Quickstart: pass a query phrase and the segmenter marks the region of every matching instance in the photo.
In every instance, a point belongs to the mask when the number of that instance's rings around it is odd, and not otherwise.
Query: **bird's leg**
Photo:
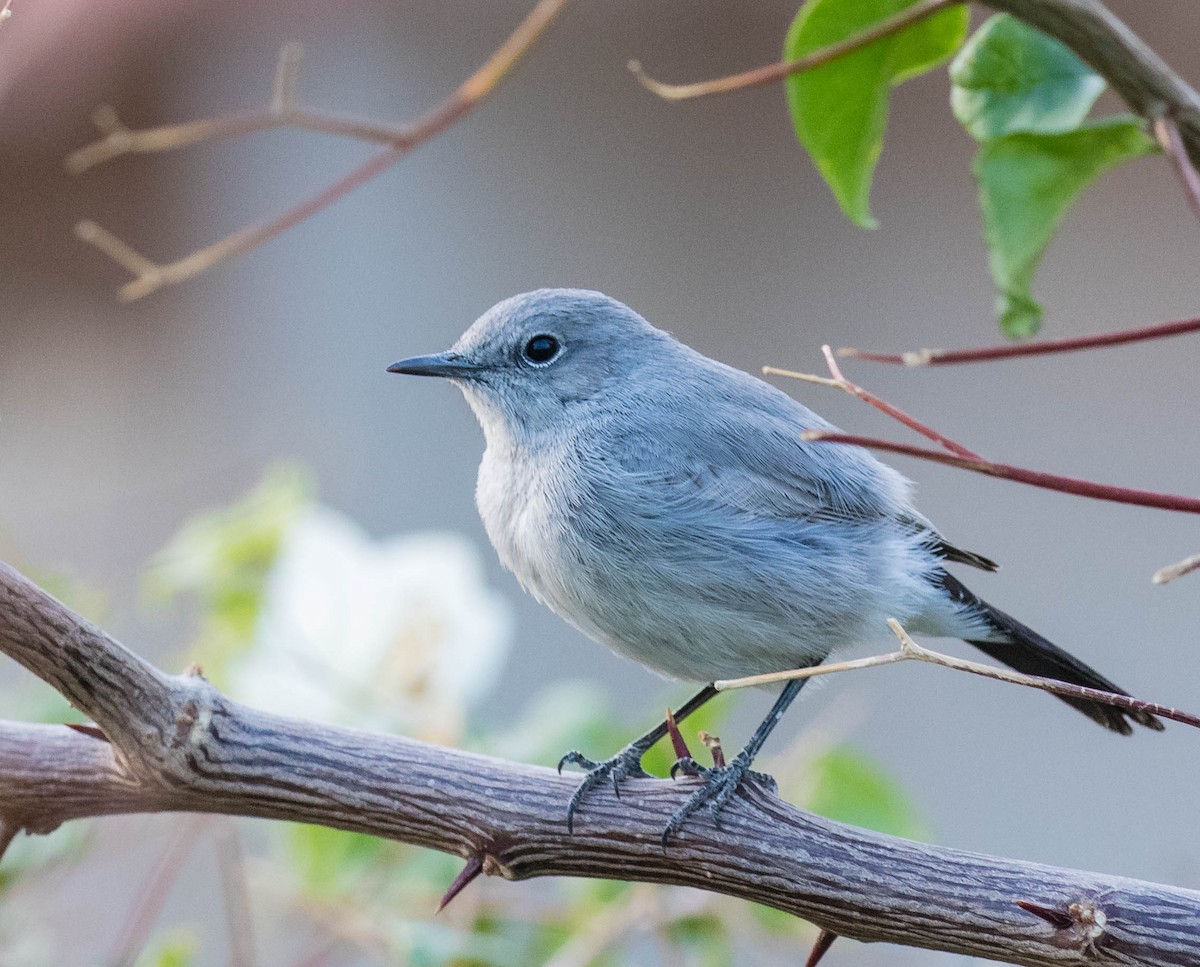
[[[589,759],[580,752],[573,750],[564,755],[558,765],[559,773],[566,763],[577,764],[586,770],[587,774],[570,799],[567,810],[568,831],[573,833],[573,817],[582,799],[593,788],[607,779],[611,779],[615,794],[619,797],[619,782],[628,777],[649,777],[641,765],[642,757],[653,745],[667,734],[668,727],[665,721],[631,743],[611,758],[600,762]],[[675,721],[680,722],[719,693],[712,685],[707,685],[674,713]]]
[[[662,841],[665,848],[674,833],[678,831],[690,815],[706,806],[715,823],[721,810],[736,791],[743,780],[748,777],[764,785],[773,793],[777,787],[775,780],[768,775],[750,770],[750,766],[767,738],[801,689],[806,679],[795,679],[788,682],[768,715],[754,733],[746,746],[730,763],[721,766],[705,767],[689,758],[680,759],[671,767],[672,778],[679,772],[701,778],[703,785],[672,816],[663,833]]]

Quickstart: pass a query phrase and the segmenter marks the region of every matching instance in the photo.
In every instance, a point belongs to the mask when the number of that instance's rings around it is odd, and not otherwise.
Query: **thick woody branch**
[[[661,826],[690,790],[688,781],[630,780],[619,800],[607,794],[590,798],[573,836],[567,835],[564,808],[576,780],[541,769],[407,740],[272,716],[231,702],[200,677],[162,675],[6,567],[0,567],[0,649],[68,694],[84,712],[97,718],[110,741],[63,727],[0,723],[0,816],[7,827],[42,832],[73,818],[117,813],[178,810],[284,819],[365,832],[456,854],[477,862],[483,872],[511,879],[563,875],[681,884],[760,902],[813,921],[829,932],[862,940],[882,940],[1032,965],[1181,965],[1200,961],[1200,893],[1121,878],[1005,860],[883,836],[808,815],[761,791],[746,789],[723,813],[720,829],[698,816],[668,850],[660,846]]]

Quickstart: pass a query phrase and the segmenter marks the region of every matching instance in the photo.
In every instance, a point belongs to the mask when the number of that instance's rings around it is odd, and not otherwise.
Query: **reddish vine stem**
[[[1157,140],[1172,164],[1181,184],[1193,214],[1200,219],[1200,176],[1188,155],[1182,136],[1176,123],[1170,116],[1164,114],[1154,120],[1153,128]]]
[[[738,74],[690,84],[675,85],[663,83],[646,75],[638,61],[630,61],[628,67],[642,86],[663,99],[678,101],[749,89],[775,83],[792,75],[817,68],[847,55],[877,41],[907,28],[949,7],[958,5],[964,0],[924,0],[844,40],[820,49],[798,59],[771,64]]]
[[[900,409],[844,377],[829,346],[825,345],[821,348],[832,378],[828,378],[770,367],[763,367],[763,374],[783,376],[841,389],[866,403],[960,457],[972,460],[983,460],[981,456],[916,419]]]
[[[1096,335],[1050,340],[1034,343],[1011,344],[959,350],[924,349],[896,354],[889,354],[844,347],[837,350],[836,355],[841,358],[852,358],[890,364],[901,364],[912,367],[984,362],[1027,356],[1046,355],[1113,346],[1193,333],[1200,332],[1200,317]]]
[[[964,458],[932,449],[879,439],[840,433],[811,430],[802,434],[805,440],[855,445],[909,456],[957,467],[986,475],[1083,497],[1186,513],[1200,514],[1200,499],[1184,496],[1102,484],[1077,478],[1067,477],[985,460]]]

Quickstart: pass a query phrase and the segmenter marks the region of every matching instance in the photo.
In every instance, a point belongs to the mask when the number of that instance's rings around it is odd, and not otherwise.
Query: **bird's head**
[[[485,312],[448,351],[400,360],[387,369],[392,373],[449,378],[462,389],[491,441],[495,432],[517,440],[556,431],[584,404],[637,378],[636,371],[644,360],[662,352],[667,337],[625,305],[598,292],[573,289],[543,289],[508,298]]]

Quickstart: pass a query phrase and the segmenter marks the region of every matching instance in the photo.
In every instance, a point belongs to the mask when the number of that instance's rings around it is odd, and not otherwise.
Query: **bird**
[[[714,697],[716,680],[815,666],[836,650],[877,640],[890,616],[914,634],[962,639],[1017,671],[1114,693],[1127,694],[1083,662],[979,597],[946,569],[949,564],[995,571],[995,562],[948,542],[914,506],[911,482],[863,448],[807,441],[805,431],[835,431],[833,426],[775,386],[691,349],[617,300],[590,290],[547,288],[513,296],[488,309],[447,351],[404,359],[387,367],[390,373],[445,378],[460,388],[482,427],[486,443],[477,478],[476,507],[501,562],[530,594],[584,634],[670,678],[707,684],[674,714],[678,722]],[[784,683],[770,712],[736,758],[708,768],[684,756],[671,770],[699,778],[699,787],[672,815],[663,833],[664,847],[694,813],[706,808],[714,821],[744,781],[759,782],[774,791],[774,781],[750,765],[806,680]],[[665,721],[604,761],[569,751],[558,765],[576,764],[586,772],[566,807],[569,830],[584,798],[600,785],[648,775],[641,766],[643,754],[668,732]],[[1083,698],[1058,696],[1109,731],[1131,734],[1130,722],[1161,731],[1156,717]]]

